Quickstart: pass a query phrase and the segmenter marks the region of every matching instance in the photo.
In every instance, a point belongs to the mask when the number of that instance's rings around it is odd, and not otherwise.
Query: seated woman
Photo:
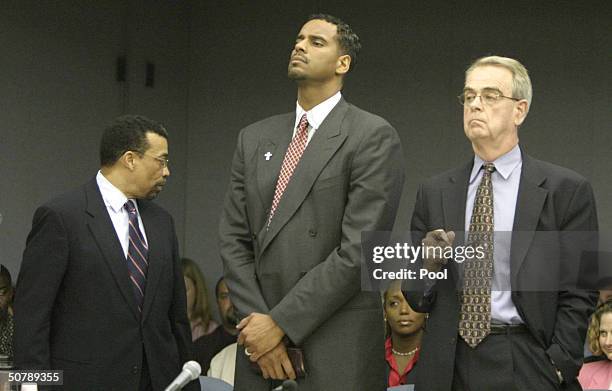
[[[413,311],[401,292],[401,281],[392,283],[384,295],[384,310],[386,329],[385,358],[389,367],[388,386],[391,387],[414,383],[414,371],[419,355],[421,340],[424,329],[427,314]]]
[[[590,349],[596,357],[594,358],[589,358],[589,362],[584,364],[579,374],[578,379],[584,390],[594,389],[601,390],[612,390],[612,302],[608,301],[598,306],[591,318],[587,336]]]
[[[193,260],[186,258],[182,258],[182,266],[186,289],[187,303],[187,313],[191,325],[192,339],[194,341],[199,338],[212,332],[220,325],[212,319],[208,298],[208,292],[204,278],[197,264]]]

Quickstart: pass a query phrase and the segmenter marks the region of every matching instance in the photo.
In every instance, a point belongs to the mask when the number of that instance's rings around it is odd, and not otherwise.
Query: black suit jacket
[[[581,365],[588,318],[594,307],[597,295],[595,291],[560,288],[554,290],[550,284],[539,289],[532,283],[538,278],[550,282],[551,278],[561,279],[568,272],[567,267],[577,270],[581,254],[567,248],[562,249],[563,255],[549,252],[553,247],[537,242],[542,238],[548,238],[547,234],[535,235],[536,231],[542,233],[586,233],[588,239],[592,239],[591,233],[596,233],[598,227],[595,203],[591,187],[585,178],[570,170],[532,158],[523,153],[523,163],[514,220],[511,253],[511,276],[512,300],[533,336],[560,370],[566,382],[565,389],[580,389],[575,379]],[[414,309],[430,313],[419,363],[420,368],[417,389],[431,391],[450,391],[454,364],[456,340],[458,335],[459,306],[456,285],[460,270],[456,262],[448,261],[449,279],[437,281],[432,295],[425,296],[417,290],[406,295]],[[473,158],[464,166],[433,177],[423,184],[418,191],[411,227],[417,243],[431,230],[442,228],[446,230],[465,231],[465,208],[469,177],[473,164]]]
[[[15,306],[14,364],[21,369],[64,369],[64,391],[82,390],[137,390],[145,351],[152,384],[155,390],[163,390],[181,370],[181,364],[190,357],[191,334],[186,314],[185,287],[178,255],[178,247],[172,218],[165,210],[151,202],[139,200],[138,205],[149,245],[149,264],[142,316],[138,311],[130,283],[124,254],[94,178],[81,188],[54,199],[36,210],[18,278]]]

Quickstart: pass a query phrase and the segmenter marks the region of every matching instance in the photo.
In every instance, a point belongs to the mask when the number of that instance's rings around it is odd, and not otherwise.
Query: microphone
[[[166,387],[164,391],[175,391],[180,390],[188,383],[193,380],[197,379],[201,372],[201,367],[199,363],[195,361],[187,361],[183,366],[181,373],[174,379],[170,385]]]
[[[283,381],[282,385],[275,388],[271,391],[297,391],[298,387],[298,385],[296,381],[290,379]]]

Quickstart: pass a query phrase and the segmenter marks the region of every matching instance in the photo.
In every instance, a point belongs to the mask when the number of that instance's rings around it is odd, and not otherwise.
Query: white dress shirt
[[[308,133],[307,146],[314,134],[334,107],[338,104],[342,96],[340,90],[337,93],[314,107],[310,111],[305,111],[296,101],[296,117],[293,132],[293,136],[295,136],[299,122],[304,113],[307,115],[307,119],[309,124],[308,129]]]
[[[99,171],[96,177],[97,184],[109,215],[113,224],[117,236],[120,242],[126,258],[127,257],[129,242],[129,218],[128,213],[124,206],[129,199],[117,188]],[[144,241],[148,244],[145,230],[139,212],[138,214],[139,228],[142,233]],[[134,204],[137,211],[139,207],[135,199]]]

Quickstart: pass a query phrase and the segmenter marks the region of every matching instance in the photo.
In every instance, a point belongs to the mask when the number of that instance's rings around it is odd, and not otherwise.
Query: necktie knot
[[[484,163],[483,166],[484,171],[485,169],[485,173],[489,173],[489,174],[493,173],[496,169],[494,164],[492,163]]]
[[[304,114],[303,114],[298,124],[297,130],[298,128],[298,133],[301,133],[307,130],[309,124],[308,122],[306,113]]]
[[[136,208],[132,200],[128,200],[124,205],[125,208],[130,215],[136,214],[137,212]]]

